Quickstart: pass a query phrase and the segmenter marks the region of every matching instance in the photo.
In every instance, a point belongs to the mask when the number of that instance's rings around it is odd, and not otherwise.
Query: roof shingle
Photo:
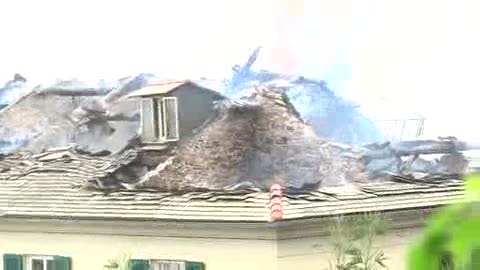
[[[269,222],[269,193],[256,190],[217,190],[181,193],[161,192],[153,190],[122,191],[100,191],[86,188],[86,183],[107,176],[133,160],[137,153],[131,149],[118,156],[111,157],[94,156],[84,153],[73,147],[50,150],[40,155],[33,155],[29,153],[18,153],[0,158],[0,210],[3,217],[22,217],[88,219],[187,220],[206,221]],[[459,180],[449,180],[439,183],[402,183],[393,180],[373,183],[357,183],[349,187],[325,188],[315,191],[292,194],[285,194],[283,205],[285,219],[307,218],[370,211],[384,211],[435,206],[464,200],[463,182]]]

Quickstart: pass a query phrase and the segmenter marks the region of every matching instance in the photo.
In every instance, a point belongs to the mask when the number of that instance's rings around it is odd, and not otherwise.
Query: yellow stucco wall
[[[331,250],[328,236],[291,237],[275,241],[276,234],[274,228],[239,229],[234,225],[222,225],[223,227],[200,226],[196,229],[188,228],[178,229],[184,227],[182,223],[172,226],[143,225],[139,223],[128,227],[123,223],[98,226],[94,224],[78,224],[71,226],[51,225],[47,222],[25,226],[21,223],[12,223],[0,222],[0,253],[51,255],[72,256],[73,270],[87,270],[102,269],[109,259],[113,259],[124,252],[131,253],[133,258],[146,259],[172,259],[201,261],[205,263],[208,270],[235,269],[261,270],[280,269],[278,270],[327,269]],[[403,270],[407,248],[419,234],[419,228],[389,230],[385,236],[378,239],[376,245],[381,246],[388,258],[388,266],[394,270]],[[304,229],[295,226],[293,231],[301,231]],[[4,269],[2,263],[0,259],[0,269]]]
[[[302,269],[312,269],[312,266],[319,270],[329,269],[329,262],[332,258],[332,249],[329,243],[329,239],[325,237],[309,237],[307,238],[292,239],[279,241],[278,248],[278,258],[279,270]],[[408,248],[420,233],[420,229],[416,228],[409,229],[400,229],[387,231],[385,235],[378,238],[375,244],[377,248],[381,248],[384,252],[387,259],[386,263],[390,270],[405,270],[405,261]]]
[[[274,259],[275,255],[275,244],[268,240],[240,240],[224,239],[174,238],[135,236],[89,235],[31,233],[17,232],[0,232],[0,253],[62,255],[72,257],[72,270],[101,270],[108,260],[116,257],[123,252],[131,252],[133,258],[172,259],[201,261],[206,264],[208,270],[235,269],[277,269]]]

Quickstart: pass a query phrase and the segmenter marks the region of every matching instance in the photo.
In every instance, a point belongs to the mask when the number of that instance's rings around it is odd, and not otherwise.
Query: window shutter
[[[178,111],[177,98],[175,97],[165,97],[164,99],[163,97],[164,107],[163,105],[164,112],[164,116],[165,130],[166,140],[178,140],[179,136],[178,127]]]
[[[186,270],[205,270],[205,264],[201,262],[186,261]]]
[[[23,270],[23,259],[21,255],[11,254],[4,254],[3,259],[4,270]]]
[[[153,119],[154,113],[154,107],[153,109],[154,104],[153,100],[149,98],[145,98],[141,100],[141,106],[142,136],[143,140],[148,142],[152,142],[156,141],[155,134],[154,117]]]
[[[54,260],[55,270],[71,270],[72,268],[71,263],[71,259],[70,257],[56,256],[55,255]]]
[[[131,270],[149,270],[150,265],[148,260],[132,259],[133,260],[129,260],[129,265],[128,269]]]

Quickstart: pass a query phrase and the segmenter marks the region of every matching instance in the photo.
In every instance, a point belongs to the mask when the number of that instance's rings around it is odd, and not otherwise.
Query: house
[[[403,175],[393,175],[389,178],[370,180],[362,177],[354,150],[318,138],[310,127],[302,122],[295,110],[281,93],[260,88],[250,98],[222,105],[213,120],[208,116],[192,118],[189,112],[182,114],[182,104],[190,104],[188,92],[195,98],[204,92],[189,88],[173,90],[161,84],[170,91],[146,92],[149,87],[139,90],[142,100],[142,122],[149,124],[151,129],[142,129],[142,143],[115,154],[88,151],[77,145],[55,148],[40,153],[18,152],[0,156],[0,251],[3,255],[2,266],[7,270],[32,269],[52,270],[79,269],[111,269],[110,261],[123,253],[130,254],[130,268],[134,270],[159,269],[195,270],[204,269],[297,269],[326,268],[333,251],[328,234],[329,223],[336,215],[354,215],[372,211],[381,213],[389,224],[387,233],[374,242],[387,254],[389,269],[403,269],[406,248],[419,233],[428,213],[442,205],[465,201],[463,181],[450,177],[424,177],[420,179]],[[169,146],[153,150],[159,161],[152,166],[151,152],[146,156],[145,141]],[[221,97],[208,93],[197,102],[207,104],[207,109],[198,115],[210,115],[211,102]],[[182,126],[183,119],[193,119],[190,125]],[[270,191],[270,187],[279,184],[282,190]],[[154,105],[160,113],[155,118]],[[178,86],[192,87],[184,82]]]
[[[283,194],[283,219],[271,223],[269,191],[250,190],[197,191],[180,194],[150,190],[135,191],[127,190],[109,191],[85,189],[85,183],[104,177],[133,159],[134,150],[113,158],[93,156],[71,148],[51,150],[40,155],[30,155],[22,153],[4,157],[0,162],[0,193],[1,199],[0,252],[5,254],[3,263],[7,270],[22,269],[14,266],[13,257],[20,264],[21,259],[25,269],[34,263],[41,264],[46,270],[50,260],[69,266],[55,269],[99,269],[123,252],[130,253],[132,258],[146,263],[155,264],[156,260],[201,262],[208,270],[223,269],[304,269],[327,266],[329,253],[328,222],[331,217],[340,214],[351,214],[369,211],[381,211],[389,221],[391,227],[379,243],[388,257],[390,269],[402,269],[405,249],[418,234],[427,214],[437,206],[464,200],[462,181],[450,180],[437,185],[418,182],[405,183],[401,178],[379,183],[358,184],[350,188],[327,188],[296,194]]]

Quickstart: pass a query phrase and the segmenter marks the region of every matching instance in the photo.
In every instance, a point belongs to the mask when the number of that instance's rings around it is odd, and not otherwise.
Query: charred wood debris
[[[53,148],[62,147],[70,143],[76,143],[90,151],[96,152],[105,150],[116,153],[124,149],[130,140],[134,139],[139,128],[140,116],[136,102],[126,98],[128,94],[145,86],[154,76],[150,74],[140,74],[136,76],[123,78],[117,81],[107,82],[86,83],[78,80],[60,80],[50,84],[37,85],[33,87],[24,80],[15,79],[7,83],[0,91],[0,104],[5,104],[0,111],[0,152],[7,153],[17,151],[30,151],[37,153]]]
[[[221,108],[216,120],[192,138],[165,149],[160,155],[158,151],[141,151],[133,162],[101,180],[105,187],[130,189],[157,189],[171,192],[230,189],[239,190],[266,190],[280,179],[287,192],[295,193],[304,190],[313,190],[326,186],[341,186],[357,182],[380,181],[384,179],[393,179],[400,182],[437,183],[447,179],[459,179],[466,171],[468,162],[461,152],[468,149],[467,145],[453,137],[434,140],[402,141],[395,143],[372,144],[361,147],[355,147],[323,139],[317,135],[312,127],[302,121],[291,104],[285,101],[282,94],[272,89],[259,87],[255,93],[247,99],[226,104]]]
[[[228,100],[218,105],[218,113],[212,121],[190,139],[167,145],[163,150],[142,148],[137,132],[139,120],[138,107],[125,99],[126,95],[146,85],[153,76],[145,74],[120,80],[114,85],[89,86],[78,81],[59,82],[49,87],[38,86],[29,93],[22,89],[27,80],[18,74],[0,90],[0,98],[3,108],[0,112],[0,118],[23,99],[33,96],[55,95],[82,98],[77,106],[66,111],[66,116],[75,128],[77,135],[82,134],[82,128],[91,131],[105,126],[107,131],[100,131],[108,142],[110,134],[115,133],[114,123],[118,121],[133,123],[125,128],[131,132],[121,137],[120,146],[113,151],[89,144],[94,137],[89,137],[83,141],[73,139],[69,142],[77,144],[74,149],[82,154],[111,157],[113,161],[128,151],[129,157],[128,161],[117,160],[122,164],[109,174],[88,184],[89,188],[112,190],[124,189],[131,190],[158,189],[175,192],[197,190],[267,190],[278,179],[282,179],[282,185],[289,191],[313,190],[323,186],[338,186],[356,182],[377,181],[387,178],[403,181],[430,182],[459,177],[466,172],[469,163],[461,152],[470,148],[467,144],[453,137],[424,140],[377,143],[355,146],[324,138],[315,128],[305,121],[290,100],[284,88],[269,84],[262,84],[241,98]],[[26,145],[40,135],[25,138],[20,144],[17,136],[7,138],[4,124],[0,132],[0,159],[20,150],[30,150]],[[7,92],[19,90],[16,103]],[[296,83],[309,83],[305,78],[299,78]],[[240,79],[235,78],[235,87],[242,83]],[[244,68],[240,71],[246,75],[249,71]],[[43,153],[49,149],[40,149]]]

